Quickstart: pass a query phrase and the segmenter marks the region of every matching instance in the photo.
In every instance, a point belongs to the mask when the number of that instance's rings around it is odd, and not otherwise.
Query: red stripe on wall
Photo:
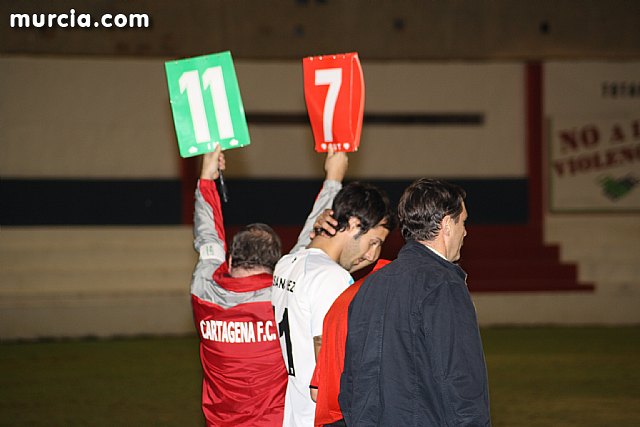
[[[529,187],[529,225],[538,232],[539,240],[542,241],[543,235],[542,231],[544,212],[542,177],[543,159],[543,152],[542,147],[543,141],[542,134],[543,112],[542,102],[543,98],[542,66],[540,62],[526,63],[525,81],[526,141],[527,165],[527,172]]]
[[[181,188],[182,224],[193,224],[193,215],[195,203],[194,196],[194,192],[197,184],[198,174],[198,163],[196,157],[186,158],[187,159],[181,158],[179,159],[181,183]]]

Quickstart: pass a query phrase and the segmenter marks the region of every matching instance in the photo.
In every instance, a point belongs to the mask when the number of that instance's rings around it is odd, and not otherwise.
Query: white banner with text
[[[640,210],[640,116],[616,119],[584,119],[554,118],[551,122],[550,132],[549,163],[550,209],[557,212],[582,211],[631,211]]]

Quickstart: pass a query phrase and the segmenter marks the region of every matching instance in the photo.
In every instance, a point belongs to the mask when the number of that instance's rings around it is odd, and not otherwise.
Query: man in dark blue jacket
[[[468,215],[464,202],[465,192],[460,187],[441,181],[419,179],[405,190],[398,207],[398,215],[405,244],[395,261],[368,277],[350,306],[344,371],[341,380],[339,401],[347,426],[491,426],[486,368],[475,310],[466,285],[466,273],[456,264],[466,232],[464,223]]]

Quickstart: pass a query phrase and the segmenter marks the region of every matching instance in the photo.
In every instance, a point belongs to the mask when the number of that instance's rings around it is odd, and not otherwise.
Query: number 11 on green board
[[[181,157],[190,157],[213,151],[217,143],[224,149],[241,147],[250,144],[250,139],[244,109],[230,51],[221,53],[167,62],[165,64],[170,100],[180,153]]]

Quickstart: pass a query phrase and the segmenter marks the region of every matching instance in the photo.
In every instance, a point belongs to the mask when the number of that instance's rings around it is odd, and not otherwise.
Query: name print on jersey
[[[291,292],[293,292],[296,284],[296,282],[292,280],[288,279],[281,278],[274,275],[273,278],[273,287],[275,287]]]
[[[217,320],[202,320],[200,323],[201,338],[217,342],[230,343],[249,343],[275,341],[278,337],[276,333],[271,332],[276,330],[272,321],[242,322],[229,322]]]

